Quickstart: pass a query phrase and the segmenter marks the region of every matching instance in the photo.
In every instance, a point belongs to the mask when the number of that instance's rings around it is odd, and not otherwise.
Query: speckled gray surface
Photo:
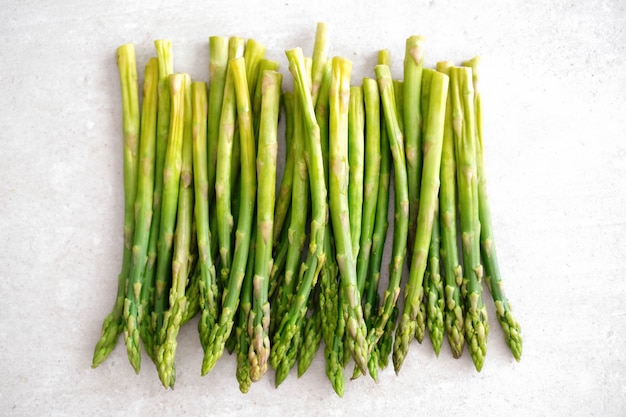
[[[626,128],[626,5],[620,1],[387,2],[339,1],[296,2],[291,0],[255,2],[189,2],[183,7],[166,1],[104,2],[7,0],[0,11],[0,159],[0,373],[4,378],[0,395],[1,416],[107,416],[190,415],[240,416],[309,415],[316,416],[393,415],[626,416],[626,303]],[[200,378],[201,350],[194,321],[179,335],[176,390],[164,391],[146,356],[140,376],[133,373],[121,341],[108,360],[96,370],[90,369],[92,350],[114,298],[122,244],[122,178],[120,97],[114,51],[121,43],[135,42],[140,70],[153,52],[152,40],[167,37],[174,43],[175,68],[202,80],[208,79],[208,35],[250,36],[265,44],[286,75],[285,49],[300,46],[310,52],[316,21],[328,21],[331,31],[331,53],[354,60],[353,79],[371,75],[377,49],[390,48],[394,75],[400,77],[404,40],[413,33],[427,36],[426,65],[445,59],[459,61],[480,53],[484,60],[483,98],[487,166],[495,231],[507,290],[523,328],[524,354],[520,364],[511,359],[489,302],[492,325],[483,372],[475,373],[467,351],[461,360],[453,360],[446,344],[437,359],[428,343],[413,343],[399,377],[385,369],[377,385],[367,378],[346,382],[345,397],[337,398],[326,379],[321,353],[301,379],[293,372],[277,390],[271,373],[244,395],[238,393],[234,357],[223,357],[210,375]],[[289,75],[284,86],[292,88]]]

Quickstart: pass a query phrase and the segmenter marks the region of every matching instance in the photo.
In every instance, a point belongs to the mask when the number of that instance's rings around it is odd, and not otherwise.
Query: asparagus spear
[[[265,71],[278,71],[279,67],[279,63],[268,59],[262,59],[259,63],[258,74],[258,78],[256,81],[254,95],[251,97],[252,101],[252,108],[254,128],[255,136],[258,140],[261,118],[261,113],[263,89],[262,79]],[[279,97],[279,104],[280,102],[280,95]]]
[[[440,229],[438,200],[437,198],[433,216],[432,234],[428,257],[427,272],[424,279],[424,293],[426,305],[426,312],[427,326],[432,346],[437,356],[439,354],[443,338],[444,326],[443,316],[444,310],[444,300],[443,285],[440,273]]]
[[[234,222],[231,204],[231,190],[233,179],[231,173],[231,166],[233,162],[233,147],[236,140],[235,134],[236,112],[236,105],[233,77],[232,72],[228,69],[225,81],[217,148],[215,191],[217,219],[217,235],[219,244],[220,260],[220,279],[224,288],[229,279],[232,259],[231,248],[231,235]],[[243,56],[243,38],[231,37],[229,41],[229,61],[228,68],[230,68],[234,60]]]
[[[457,245],[456,165],[452,121],[452,102],[451,97],[452,91],[451,87],[448,92],[448,101],[446,105],[446,117],[444,127],[440,176],[441,180],[439,201],[441,234],[441,256],[444,265],[445,279],[445,327],[453,357],[458,358],[462,355],[465,342],[464,335],[464,329],[463,306],[461,298],[461,287],[463,279],[462,267],[459,262]],[[437,70],[445,74],[449,74],[449,70],[453,63],[445,62],[437,62]]]
[[[176,223],[174,239],[174,252],[171,266],[172,270],[172,283],[169,295],[169,302],[170,306],[164,317],[160,338],[161,342],[157,352],[158,373],[164,387],[173,387],[175,378],[174,360],[177,346],[177,338],[187,301],[185,294],[189,272],[194,204],[193,159],[193,126],[191,91],[191,80],[189,74],[184,74],[184,80],[185,92],[182,154]]]
[[[158,63],[156,58],[151,58],[145,68],[143,95],[143,102],[139,148],[139,168],[136,200],[135,205],[135,227],[133,241],[131,266],[127,286],[127,292],[124,304],[124,333],[129,359],[136,373],[140,371],[141,354],[139,328],[144,317],[144,312],[141,308],[141,292],[143,277],[147,260],[147,251],[152,213],[152,205],[154,182],[154,165],[156,149],[155,143],[156,137]]]
[[[134,45],[127,44],[118,48],[116,52],[116,59],[120,77],[122,104],[124,159],[124,193],[125,203],[124,226],[124,247],[121,271],[118,277],[118,287],[116,299],[112,311],[104,320],[102,326],[101,336],[95,347],[92,364],[94,368],[104,361],[115,347],[119,333],[124,329],[123,314],[127,282],[131,264],[132,252],[132,240],[134,235],[135,221],[134,207],[137,189],[139,133],[140,129],[140,114],[138,98],[138,92],[136,62]]]
[[[238,304],[243,279],[245,275],[253,219],[256,190],[256,174],[255,165],[256,153],[250,109],[250,100],[245,71],[245,63],[243,57],[230,60],[229,69],[235,88],[238,120],[240,128],[241,156],[241,183],[239,216],[237,226],[235,248],[227,286],[223,291],[222,309],[219,322],[213,327],[208,344],[209,348],[205,352],[202,367],[203,376],[210,371],[223,353],[224,345],[232,330],[233,320]]]
[[[365,154],[362,226],[357,264],[357,274],[359,293],[364,294],[365,285],[372,245],[379,188],[379,178],[382,174],[381,169],[380,108],[380,98],[376,80],[366,77],[363,81],[363,88],[365,108]],[[364,311],[364,316],[368,319],[369,313]]]
[[[294,96],[292,92],[286,92],[283,96],[283,100],[286,116],[286,123],[285,142],[286,156],[284,168],[275,208],[273,232],[273,238],[274,246],[286,242],[280,238],[290,205],[292,196],[292,192],[294,164],[293,140],[294,114]]]
[[[419,204],[419,193],[422,165],[422,151],[421,146],[422,130],[421,97],[422,77],[425,43],[425,38],[421,36],[410,36],[406,41],[404,64],[404,76],[403,115],[405,127],[405,146],[409,199],[409,220],[408,247],[412,248],[415,237],[417,216]]]
[[[482,130],[481,98],[479,84],[479,68],[480,58],[476,57],[462,64],[472,68],[474,92],[474,102],[476,118],[476,142],[477,150],[476,159],[480,225],[481,253],[485,271],[485,278],[496,307],[496,314],[504,334],[505,340],[516,360],[520,360],[522,352],[522,344],[521,327],[513,315],[510,303],[505,294],[500,273],[492,227],[491,214],[488,198],[484,159],[484,146]]]
[[[181,320],[181,326],[183,326],[194,318],[200,309],[200,290],[199,285],[201,277],[200,276],[200,269],[197,261],[194,265],[193,261],[188,269],[190,273],[187,286],[185,292],[186,303]],[[194,232],[192,231],[192,237]]]
[[[157,267],[155,281],[154,331],[155,336],[154,349],[156,353],[164,341],[161,337],[165,334],[161,331],[163,325],[165,312],[168,308],[168,301],[171,283],[172,248],[174,235],[174,230],[176,222],[182,161],[183,138],[185,111],[186,77],[182,74],[171,74],[169,78],[171,101],[171,110],[170,127],[163,172],[163,196],[157,258]]]
[[[272,265],[273,229],[276,177],[276,168],[279,107],[282,82],[282,74],[267,69],[262,75],[262,99],[259,134],[259,144],[257,156],[258,183],[257,194],[256,250],[253,286],[254,291],[253,308],[250,314],[248,332],[249,336],[252,341],[249,352],[250,368],[250,377],[252,381],[258,381],[265,374],[270,351],[269,326],[270,320],[270,307],[268,299],[269,276]]]
[[[315,39],[312,59],[311,78],[311,94],[313,106],[316,106],[322,86],[326,65],[328,58],[328,51],[329,47],[328,38],[328,25],[323,22],[318,22],[316,28],[316,35]]]
[[[256,221],[252,228],[252,233],[246,266],[246,270],[242,285],[238,311],[238,320],[234,334],[236,342],[235,350],[237,363],[236,372],[236,377],[239,384],[239,388],[242,393],[247,393],[251,385],[251,367],[248,353],[251,346],[251,339],[248,332],[249,317],[252,306],[253,278],[255,265],[256,241]]]
[[[422,85],[421,92],[422,114],[423,118],[422,123],[422,136],[426,136],[429,121],[428,117],[429,109],[430,95],[432,80],[433,69],[424,69],[422,72]],[[426,330],[427,313],[425,304],[422,302],[423,298],[423,292],[418,307],[416,318],[415,338],[416,338],[420,344],[423,340]],[[427,281],[424,278],[422,284],[426,285]],[[426,274],[429,271],[425,271]]]
[[[198,262],[200,273],[199,283],[201,316],[198,326],[202,346],[205,350],[209,332],[216,320],[218,315],[217,300],[218,293],[215,269],[211,255],[211,248],[212,244],[209,225],[208,173],[207,150],[207,93],[206,84],[202,82],[194,82],[191,87],[192,115],[193,172],[195,197],[195,219],[197,230]]]
[[[398,120],[394,98],[394,88],[391,77],[389,66],[380,64],[375,67],[376,75],[383,106],[383,110],[388,134],[389,144],[394,164],[394,172],[395,194],[394,205],[395,209],[393,246],[392,251],[392,258],[389,268],[389,281],[387,289],[384,294],[383,304],[378,313],[375,326],[370,331],[368,336],[370,345],[377,343],[383,333],[386,324],[393,312],[400,290],[400,284],[407,243],[409,209],[406,164],[403,135]]]
[[[208,119],[207,134],[207,166],[208,200],[210,205],[215,205],[214,199],[215,193],[218,147],[221,114],[225,89],[228,62],[229,42],[228,38],[219,36],[211,36],[209,40],[209,85],[207,119]],[[211,243],[211,258],[217,263],[217,254],[219,249],[217,227],[217,210],[214,209],[209,211],[209,226]],[[218,291],[218,295],[221,294],[222,280],[217,278]]]
[[[298,352],[298,377],[302,376],[310,366],[318,350],[321,343],[322,335],[321,331],[322,321],[320,306],[316,295],[312,294],[309,298],[309,302],[308,309],[311,316],[304,318],[305,322],[301,329],[302,335],[302,345]],[[317,294],[319,287],[319,280],[313,292]]]
[[[306,140],[305,157],[310,180],[311,200],[312,213],[310,227],[310,240],[306,260],[301,269],[298,290],[288,314],[283,317],[277,333],[270,357],[271,365],[276,369],[279,363],[283,370],[287,360],[290,366],[295,355],[291,352],[298,346],[298,341],[292,344],[292,340],[297,338],[300,334],[300,327],[307,310],[307,304],[311,290],[314,286],[325,260],[324,245],[324,233],[327,213],[325,180],[320,138],[320,131],[315,116],[310,91],[310,87],[304,64],[304,59],[300,48],[285,51],[290,64],[290,71],[294,78],[296,98],[302,109],[302,119],[304,130],[304,136]],[[277,371],[277,385],[281,375]]]
[[[140,325],[140,335],[149,356],[155,361],[155,351],[154,347],[155,335],[155,316],[154,311],[156,264],[161,215],[161,204],[163,189],[163,172],[169,132],[171,99],[169,84],[169,76],[173,71],[173,64],[171,48],[171,42],[166,40],[156,40],[155,45],[158,62],[158,99],[156,139],[155,173],[153,199],[153,210],[148,249],[148,254],[143,287],[142,285],[141,303],[144,314],[148,314],[150,319],[143,319]]]
[[[420,204],[418,213],[416,238],[413,250],[409,278],[405,288],[404,297],[404,307],[396,333],[393,351],[393,360],[396,373],[398,373],[408,350],[410,342],[415,334],[416,324],[416,318],[423,295],[423,278],[426,267],[429,246],[431,239],[435,209],[437,205],[437,196],[439,189],[439,178],[445,109],[449,78],[444,74],[435,72],[432,76],[432,81],[426,132],[423,143],[424,154],[420,194]]]
[[[254,108],[252,106],[252,99],[255,94],[257,80],[259,79],[260,65],[266,54],[266,47],[259,42],[253,39],[248,39],[245,46],[244,56],[246,76],[251,104],[250,111],[254,112]],[[253,118],[255,117],[253,112]]]
[[[348,155],[349,175],[348,194],[350,225],[353,259],[357,261],[360,245],[362,210],[363,203],[365,142],[364,137],[365,119],[364,115],[363,88],[360,86],[352,86],[350,89],[350,98],[348,114]]]
[[[480,233],[481,225],[479,219],[478,188],[476,176],[476,145],[474,102],[474,90],[472,84],[472,69],[465,67],[454,67],[449,70],[452,82],[453,122],[456,158],[457,162],[457,174],[463,255],[464,277],[466,284],[466,305],[465,332],[471,356],[477,371],[481,370],[486,352],[486,344],[489,327],[486,307],[482,300],[482,288],[483,268],[480,257]]]
[[[339,57],[334,57],[332,63],[333,75],[329,91],[330,115],[329,159],[330,211],[336,246],[336,257],[341,277],[341,293],[344,298],[343,307],[343,313],[346,323],[346,344],[351,354],[362,373],[366,374],[369,354],[367,331],[364,321],[357,284],[356,269],[350,238],[349,207],[347,195],[348,189],[348,125],[349,85],[352,63],[346,59]]]

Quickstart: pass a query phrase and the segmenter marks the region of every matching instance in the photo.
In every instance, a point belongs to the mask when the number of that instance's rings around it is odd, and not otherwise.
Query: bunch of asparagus
[[[124,148],[124,252],[115,305],[102,325],[102,335],[94,351],[93,367],[105,361],[123,331],[130,363],[139,373],[142,343],[165,387],[174,387],[177,338],[180,328],[198,314],[199,338],[204,351],[201,374],[209,373],[225,350],[236,352],[238,385],[243,393],[271,367],[276,370],[275,386],[282,383],[296,363],[299,377],[308,369],[323,341],[327,375],[338,396],[344,393],[344,368],[354,360],[353,378],[369,373],[375,379],[391,357],[398,373],[414,336],[421,343],[427,330],[437,356],[446,334],[454,357],[461,357],[466,341],[477,371],[483,366],[489,325],[482,295],[483,277],[490,290],[507,343],[517,361],[521,355],[521,333],[502,287],[491,226],[484,167],[478,57],[459,66],[440,61],[435,69],[423,68],[425,39],[417,35],[407,38],[403,81],[392,80],[389,52],[380,50],[374,78],[364,78],[359,86],[351,77],[352,62],[339,56],[329,57],[327,25],[319,23],[311,59],[298,48],[286,51],[294,91],[283,92],[279,63],[265,59],[265,47],[252,39],[210,37],[209,85],[173,71],[171,42],[156,40],[156,57],[149,60],[144,72],[142,108],[140,112],[135,52],[131,43],[116,50],[122,93]],[[388,212],[392,167],[394,192],[393,242],[386,289],[379,288],[389,217]],[[276,191],[280,111],[285,117],[285,163],[280,185]],[[405,262],[410,272],[403,290],[403,305],[398,304]],[[456,249],[460,231],[462,254]]]

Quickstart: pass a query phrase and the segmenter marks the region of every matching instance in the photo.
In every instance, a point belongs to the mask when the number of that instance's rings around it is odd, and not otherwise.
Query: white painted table
[[[0,127],[0,295],[0,372],[4,378],[0,396],[1,416],[89,416],[208,415],[225,416],[320,415],[395,415],[626,416],[626,161],[626,5],[619,1],[390,2],[320,1],[305,5],[292,0],[253,2],[190,2],[184,7],[163,1],[60,2],[7,0],[0,11]],[[437,359],[428,341],[421,345],[414,341],[399,377],[387,368],[376,385],[368,378],[347,382],[344,399],[335,396],[326,378],[321,353],[303,378],[297,379],[294,371],[277,391],[271,373],[243,396],[237,388],[234,357],[224,357],[207,377],[200,377],[201,349],[193,321],[179,335],[176,390],[164,391],[146,356],[140,376],[133,374],[121,341],[108,360],[95,371],[89,367],[102,320],[112,307],[121,259],[123,213],[120,97],[114,49],[127,41],[136,43],[140,71],[153,50],[152,40],[167,37],[174,42],[175,68],[207,81],[208,37],[214,34],[253,37],[267,46],[270,58],[278,59],[287,75],[284,50],[298,45],[311,52],[316,21],[327,21],[331,29],[331,53],[354,60],[354,79],[371,75],[378,48],[391,49],[394,76],[400,77],[405,38],[416,33],[428,37],[426,65],[444,59],[463,60],[480,53],[484,59],[483,99],[487,166],[495,231],[506,288],[524,330],[524,355],[517,364],[506,348],[490,302],[491,324],[487,358],[481,374],[475,372],[468,353],[454,361],[446,344]],[[291,89],[290,75],[284,84]]]

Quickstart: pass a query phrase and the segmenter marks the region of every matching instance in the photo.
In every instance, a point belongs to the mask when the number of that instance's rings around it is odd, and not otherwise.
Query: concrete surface
[[[419,1],[387,2],[339,1],[186,2],[185,6],[166,1],[106,2],[5,0],[0,10],[0,179],[0,372],[4,381],[0,390],[0,416],[101,416],[198,415],[233,416],[313,415],[317,416],[392,415],[626,416],[626,260],[626,94],[626,4],[621,1]],[[462,60],[480,53],[484,58],[485,141],[494,225],[506,288],[523,327],[524,351],[521,363],[515,362],[505,346],[490,303],[491,325],[486,362],[481,374],[475,372],[468,354],[455,361],[446,345],[437,359],[428,343],[413,343],[400,375],[384,370],[377,385],[367,378],[346,382],[345,397],[337,398],[326,379],[322,354],[301,379],[293,372],[277,391],[271,373],[246,395],[238,393],[234,357],[224,357],[209,376],[200,377],[201,352],[194,321],[179,334],[176,390],[164,391],[146,356],[139,377],[130,368],[121,340],[109,359],[95,371],[89,366],[102,321],[113,302],[122,253],[122,173],[120,96],[114,52],[121,43],[135,42],[140,70],[153,52],[152,40],[167,37],[174,43],[175,68],[202,80],[208,79],[208,36],[216,34],[252,37],[265,44],[287,75],[284,50],[298,45],[311,52],[316,21],[327,21],[331,29],[331,53],[354,60],[354,79],[371,75],[377,49],[391,49],[394,75],[400,77],[404,40],[413,33],[427,36],[427,66],[443,59]]]

